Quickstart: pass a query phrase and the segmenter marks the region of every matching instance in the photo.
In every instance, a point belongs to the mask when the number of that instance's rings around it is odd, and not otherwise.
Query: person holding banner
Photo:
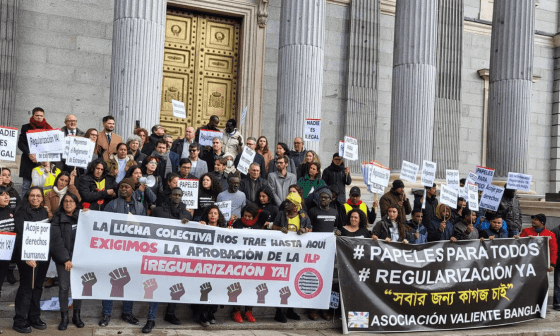
[[[317,163],[320,164],[321,162],[316,152],[312,150],[308,150],[305,155],[305,159],[297,169],[297,178],[299,179],[306,176],[309,172],[309,164],[313,163]]]
[[[451,216],[451,211],[449,207],[443,204],[438,204],[436,208],[435,215],[427,227],[428,231],[428,242],[435,241],[443,240],[458,241],[453,235],[453,225],[450,220]]]
[[[109,202],[103,211],[116,213],[129,214],[140,216],[146,216],[146,211],[140,202],[133,198],[133,194],[135,185],[131,178],[124,178],[119,184],[118,188],[119,192],[119,197]],[[123,301],[123,305],[121,319],[126,322],[137,326],[139,322],[132,313],[133,301]],[[113,300],[102,300],[102,317],[98,325],[104,327],[108,325],[110,321],[113,305]]]
[[[550,266],[548,270],[550,272],[552,272],[556,266],[557,259],[558,255],[558,247],[556,238],[555,234],[546,228],[546,216],[543,214],[531,215],[531,227],[523,229],[519,236],[514,236],[516,239],[520,237],[527,237],[532,238],[536,236],[546,236],[550,237],[548,247],[549,245]]]
[[[377,205],[377,201],[374,201],[372,205],[371,211],[365,203],[361,201],[361,191],[359,187],[354,186],[350,190],[350,197],[344,205],[345,213],[348,214],[350,210],[354,209],[358,209],[364,212],[366,215],[369,223],[372,224],[375,222],[376,217],[376,213],[375,208]]]
[[[286,143],[279,142],[276,147],[276,159],[270,161],[268,171],[269,175],[274,172],[278,171],[277,162],[279,157],[287,157],[286,168],[287,171],[292,174],[297,175],[297,170],[295,166],[294,162],[289,156],[290,151]]]
[[[345,188],[346,185],[351,185],[352,181],[349,167],[344,166],[343,159],[338,152],[333,154],[332,164],[324,170],[322,177],[325,182],[328,186],[337,185],[340,191],[343,199],[347,198],[346,197]]]
[[[76,196],[79,201],[81,201],[78,191],[74,184],[74,182],[76,175],[76,171],[72,171],[70,174],[64,171],[59,174],[55,179],[53,189],[45,194],[45,202],[50,212],[54,212],[61,204],[62,198],[65,194],[70,193]]]
[[[454,230],[453,236],[458,240],[464,240],[479,239],[481,235],[478,231],[474,226],[474,222],[476,221],[476,213],[467,208],[462,210],[461,215],[458,219],[458,221],[453,224]]]
[[[422,224],[422,220],[423,214],[421,209],[413,209],[411,214],[412,218],[405,223],[410,229],[411,232],[410,241],[411,244],[422,244],[427,242],[428,232],[426,227]]]
[[[383,195],[379,201],[381,216],[386,216],[388,207],[393,204],[397,204],[399,213],[398,220],[399,222],[404,224],[406,221],[406,216],[411,213],[412,210],[410,202],[404,191],[405,184],[401,180],[398,179],[393,181],[391,190]]]
[[[348,214],[345,221],[344,225],[340,229],[340,235],[343,236],[359,238],[371,238],[371,234],[367,228],[367,219],[365,214],[360,210],[356,209],[352,209]]]
[[[389,242],[401,242],[408,245],[411,234],[410,228],[404,224],[399,221],[398,213],[399,206],[396,204],[392,204],[387,207],[387,215],[380,221],[376,223],[372,230],[372,239],[376,240],[380,239]]]
[[[87,173],[79,177],[77,188],[80,194],[82,201],[82,207],[94,210],[102,211],[111,200],[117,196],[117,185],[114,177],[107,174],[108,169],[104,160],[99,159],[89,164]]]
[[[483,241],[484,238],[492,240],[496,238],[508,238],[508,234],[507,230],[502,227],[502,223],[503,219],[500,213],[490,214],[489,215],[490,224],[489,227],[481,231],[480,232],[480,237]]]
[[[32,182],[31,186],[36,186],[41,187],[45,195],[51,190],[54,185],[56,177],[60,174],[61,170],[49,162],[42,162],[32,170]]]
[[[55,214],[51,222],[51,231],[50,250],[52,258],[56,265],[59,279],[59,298],[60,302],[61,320],[57,330],[66,330],[69,323],[68,309],[70,285],[70,272],[72,268],[72,257],[76,232],[81,206],[78,198],[72,193],[66,193],[61,199],[60,205],[56,210]],[[73,312],[72,323],[82,329],[85,325],[81,319],[81,308],[82,300],[73,300]]]
[[[15,233],[15,228],[14,211],[10,205],[10,196],[8,188],[4,186],[0,186],[0,232],[5,233]],[[9,282],[12,284],[16,282],[11,282],[11,278],[14,278],[13,272],[10,268],[10,260],[0,260],[0,294],[5,277],[7,277]],[[14,257],[12,254],[12,260]]]
[[[216,115],[212,115],[209,119],[209,121],[207,125],[198,128],[195,133],[195,142],[199,142],[200,132],[201,130],[220,131],[217,127],[219,124],[219,117]]]
[[[263,156],[265,164],[265,171],[267,172],[269,171],[270,163],[273,159],[273,157],[272,153],[269,148],[268,139],[264,136],[260,136],[257,141],[257,145],[256,152],[261,155]]]
[[[14,215],[16,236],[15,246],[13,254],[15,260],[20,274],[20,284],[15,299],[15,312],[13,329],[21,333],[29,333],[32,331],[31,327],[41,330],[47,329],[47,325],[41,319],[40,301],[43,291],[43,287],[50,261],[50,255],[47,261],[36,261],[28,260],[27,262],[21,259],[24,225],[25,222],[44,222],[48,221],[48,210],[45,208],[43,191],[40,187],[34,186],[29,189],[22,202],[18,207]]]
[[[516,235],[518,235],[522,228],[522,216],[519,201],[519,199],[516,195],[516,189],[507,189],[507,183],[506,183],[504,192],[499,206],[498,211],[502,213],[507,224],[508,234],[510,238]]]
[[[46,120],[44,110],[40,107],[35,107],[32,111],[32,115],[28,124],[23,125],[20,131],[18,142],[18,147],[22,152],[19,172],[19,176],[23,179],[21,195],[26,195],[27,190],[31,187],[32,179],[32,169],[37,166],[36,153],[30,153],[28,141],[26,134],[32,130],[52,130],[52,128]]]
[[[312,197],[313,191],[317,190],[317,189],[328,186],[322,178],[321,180],[321,170],[319,162],[313,162],[309,163],[306,163],[301,166],[308,165],[308,173],[303,177],[299,178],[298,185],[302,188],[303,194],[303,198],[306,199],[311,195]]]
[[[10,196],[10,206],[15,212],[16,206],[20,203],[21,199],[19,194],[14,187],[11,177],[11,170],[8,168],[0,168],[0,185],[7,189]]]
[[[275,198],[271,188],[268,186],[263,186],[256,191],[258,196],[256,202],[255,202],[259,209],[261,209],[269,213],[269,217],[267,220],[266,226],[269,227],[277,216],[279,210],[276,204]]]

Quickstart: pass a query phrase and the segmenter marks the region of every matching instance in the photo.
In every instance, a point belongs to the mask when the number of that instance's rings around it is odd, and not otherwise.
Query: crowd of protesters
[[[0,180],[0,232],[16,232],[16,244],[12,261],[0,261],[0,288],[5,279],[13,285],[17,280],[13,273],[16,266],[19,272],[19,286],[16,296],[13,329],[21,333],[46,329],[47,325],[41,320],[40,301],[46,278],[58,278],[61,319],[58,330],[66,330],[70,322],[68,306],[75,234],[80,211],[93,210],[176,219],[187,225],[191,220],[207,225],[237,229],[273,230],[298,233],[329,232],[336,235],[415,244],[444,240],[487,239],[550,236],[551,272],[555,266],[558,252],[556,238],[560,238],[560,229],[547,230],[545,215],[532,216],[532,227],[522,230],[521,213],[515,190],[506,189],[498,211],[471,211],[464,199],[459,198],[456,210],[438,202],[436,184],[414,195],[412,205],[405,192],[405,184],[400,180],[393,181],[390,191],[368,206],[362,201],[360,187],[352,186],[347,197],[345,188],[352,185],[350,171],[337,151],[326,169],[316,152],[305,149],[303,139],[298,137],[293,140],[293,151],[283,142],[271,146],[265,136],[243,138],[234,119],[228,120],[222,136],[213,138],[211,146],[201,146],[198,142],[203,130],[218,131],[219,117],[213,115],[206,125],[197,129],[187,127],[183,138],[173,139],[161,125],[154,125],[150,131],[139,127],[125,140],[117,134],[113,116],[104,116],[102,129],[79,130],[76,116],[68,114],[61,129],[65,135],[85,137],[95,143],[94,155],[87,169],[76,169],[63,162],[38,162],[35,154],[29,152],[26,132],[53,129],[45,117],[45,111],[40,107],[33,109],[29,123],[22,126],[18,146],[22,153],[19,171],[23,182],[20,194],[15,190],[9,169],[2,168]],[[47,221],[51,223],[50,261],[23,261],[20,257],[24,221]],[[179,179],[199,179],[198,209],[187,209],[181,201],[182,191],[178,186]],[[217,305],[191,305],[195,320],[203,326],[216,323]],[[243,145],[257,151],[246,176],[236,169],[243,152]],[[255,322],[251,307],[234,306],[230,315],[235,322]],[[146,323],[141,332],[148,333],[154,329],[158,303],[150,303]],[[102,304],[99,326],[106,326],[110,323],[113,301],[104,300]],[[139,322],[132,312],[133,302],[123,301],[121,319],[136,326]],[[286,323],[288,319],[299,320],[300,316],[292,309],[277,308],[275,321]],[[81,317],[81,300],[74,300],[72,322],[78,328],[85,327]],[[167,304],[164,320],[175,325],[182,324],[175,314],[177,304]],[[232,215],[228,221],[214,202],[232,201]],[[560,310],[560,272],[555,272],[554,308]],[[310,310],[309,319],[331,319],[332,311]]]

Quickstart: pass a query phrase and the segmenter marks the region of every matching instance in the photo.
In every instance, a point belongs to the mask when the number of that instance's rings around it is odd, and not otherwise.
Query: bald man
[[[186,127],[185,133],[185,137],[182,139],[178,139],[173,142],[171,149],[171,151],[177,153],[182,158],[188,158],[189,156],[189,146],[194,142],[195,134],[195,129],[192,127]]]
[[[65,137],[66,135],[83,136],[84,132],[77,128],[77,117],[74,115],[68,114],[70,115],[67,115],[64,122],[65,126],[60,129],[64,132]]]

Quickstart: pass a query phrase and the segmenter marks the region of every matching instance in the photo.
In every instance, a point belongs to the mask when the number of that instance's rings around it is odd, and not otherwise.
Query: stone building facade
[[[164,61],[165,16],[170,10],[234,19],[239,23],[239,55],[236,98],[232,113],[239,120],[244,106],[249,110],[242,130],[245,135],[266,135],[271,143],[279,141],[291,142],[291,137],[302,132],[301,120],[306,117],[320,117],[323,121],[321,142],[307,147],[317,149],[326,165],[345,134],[359,138],[361,160],[374,159],[397,170],[401,160],[434,159],[442,168],[459,169],[462,176],[477,165],[491,165],[504,160],[498,155],[511,133],[525,147],[521,156],[513,155],[500,172],[510,167],[533,175],[535,191],[539,194],[560,190],[559,76],[560,72],[559,0],[295,0],[100,0],[0,0],[0,74],[2,124],[16,126],[26,123],[34,106],[45,107],[47,120],[54,126],[62,126],[65,114],[76,114],[81,129],[101,126],[101,118],[110,113],[116,115],[118,132],[128,134],[135,119],[145,127],[157,122],[162,108],[161,79]],[[497,89],[501,80],[523,81],[525,105],[514,111],[498,111],[501,103],[492,99],[508,99],[505,89]],[[501,19],[523,10],[523,5],[531,7],[522,25],[493,27],[493,10],[498,10]],[[522,59],[491,55],[494,45],[515,53],[531,53]],[[491,75],[493,65],[497,69],[505,64],[516,64],[517,70],[505,69],[501,78]],[[129,66],[147,70],[126,77],[121,70]],[[135,39],[150,42],[141,48],[127,48]],[[141,26],[142,35],[122,33],[128,29]],[[526,119],[526,123],[508,117],[508,113]],[[523,37],[524,43],[502,44]],[[514,132],[508,131],[507,122],[516,127]],[[514,1],[519,7],[503,6]]]

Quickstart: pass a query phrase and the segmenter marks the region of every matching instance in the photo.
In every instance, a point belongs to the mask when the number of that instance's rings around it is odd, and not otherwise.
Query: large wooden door
[[[218,115],[220,119],[220,127],[224,127],[227,119],[235,117],[237,101],[238,66],[238,54],[240,23],[233,19],[210,16],[174,10],[170,10],[167,14],[161,111],[160,115],[161,123],[169,134],[175,137],[184,135],[186,126],[200,127],[207,123],[211,115]],[[173,117],[171,100],[179,100],[185,103],[187,118],[183,119]]]

